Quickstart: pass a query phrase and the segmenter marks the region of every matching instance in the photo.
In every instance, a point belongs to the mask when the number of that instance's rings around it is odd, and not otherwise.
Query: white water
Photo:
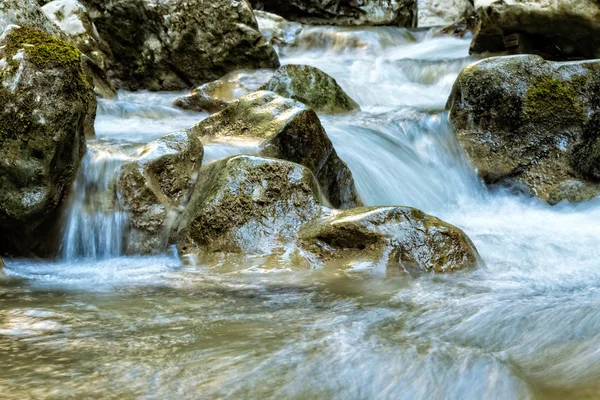
[[[36,392],[36,397],[195,398],[469,399],[596,398],[600,397],[600,201],[549,206],[537,200],[497,191],[490,193],[482,186],[454,139],[442,108],[460,68],[472,61],[467,58],[468,40],[434,39],[393,28],[350,29],[312,28],[300,32],[300,43],[281,51],[283,62],[312,64],[331,74],[363,108],[360,114],[343,117],[321,117],[339,155],[350,165],[360,193],[367,204],[413,205],[461,227],[472,238],[486,264],[475,271],[413,277],[389,270],[386,277],[321,271],[220,273],[218,269],[181,266],[175,257],[123,257],[67,263],[8,261],[8,275],[15,278],[0,290],[0,394],[17,399]],[[115,146],[122,154],[167,132],[191,125],[206,115],[183,112],[168,106],[175,94],[121,93],[121,101],[101,103],[98,124],[98,144]],[[252,147],[216,145],[206,146],[210,161],[240,151],[252,151]]]

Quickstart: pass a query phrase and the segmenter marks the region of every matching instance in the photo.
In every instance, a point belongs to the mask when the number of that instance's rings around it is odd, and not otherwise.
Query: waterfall
[[[121,208],[118,196],[117,183],[118,172],[123,164],[127,160],[126,156],[113,148],[90,145],[84,158],[74,185],[66,217],[61,249],[61,255],[67,262],[81,258],[102,259],[121,255],[123,248],[123,237],[128,225],[127,213]]]

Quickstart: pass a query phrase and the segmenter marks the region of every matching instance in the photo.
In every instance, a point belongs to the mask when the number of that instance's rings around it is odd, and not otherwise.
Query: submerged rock
[[[403,27],[415,27],[417,22],[417,0],[344,0],[340,1],[320,0],[251,0],[254,9],[262,10],[279,15],[289,20],[315,25],[389,25]]]
[[[286,65],[279,68],[271,78],[261,89],[271,91],[288,98],[301,102],[318,112],[329,114],[335,114],[352,112],[360,109],[359,105],[345,93],[345,92],[337,83],[335,79],[318,69],[307,65]]]
[[[447,272],[473,267],[477,264],[479,256],[473,244],[464,232],[453,226],[414,208],[404,207],[362,207],[354,209],[334,212],[303,227],[299,234],[300,238],[307,250],[316,254],[321,259],[354,266],[364,262],[375,264],[383,263],[386,267],[400,267],[406,270],[413,270]]]
[[[92,75],[94,83],[94,91],[100,96],[106,98],[116,98],[116,91],[114,87],[107,77],[106,73],[111,63],[109,55],[110,51],[107,44],[101,39],[95,27],[84,6],[76,0],[55,0],[43,5],[42,10],[50,20],[56,24],[61,30],[77,48],[89,58],[88,62],[85,64]]]
[[[476,11],[481,20],[480,26],[471,46],[471,53],[478,54],[487,52],[496,53],[518,53],[539,54],[546,58],[562,60],[572,58],[600,58],[600,3],[596,0],[521,0],[503,1],[475,0]]]
[[[275,71],[267,68],[255,71],[242,70],[230,73],[219,79],[202,85],[195,89],[189,94],[175,100],[174,105],[184,109],[199,111],[205,111],[212,113],[220,111],[233,101],[257,89],[268,81]]]
[[[53,227],[60,207],[75,178],[82,157],[85,151],[85,135],[93,135],[93,124],[96,108],[95,96],[81,66],[81,54],[77,48],[40,30],[24,27],[10,26],[0,38],[0,151],[0,222],[3,232],[0,242],[0,252],[18,255],[40,254],[53,251],[50,231]]]
[[[100,34],[108,42],[118,64],[114,68],[114,76],[121,87],[126,89],[173,90],[184,89],[219,78],[232,71],[244,68],[278,68],[279,62],[275,50],[259,32],[252,10],[246,1],[212,0],[175,0],[163,2],[153,2],[146,0],[83,0]]]
[[[201,169],[189,203],[176,222],[177,244],[180,254],[195,254],[199,252],[260,253],[270,253],[276,248],[295,240],[300,225],[314,217],[319,211],[318,186],[312,173],[306,167],[285,161],[251,156],[236,156],[211,163]]]
[[[460,19],[469,17],[474,11],[474,7],[473,0],[418,0],[418,27],[443,26],[449,25]]]
[[[512,56],[491,58],[469,65],[460,74],[454,86],[447,106],[459,140],[484,179],[488,183],[517,184],[543,199],[553,203],[564,199],[588,200],[599,192],[600,175],[595,174],[595,143],[600,132],[596,123],[600,106],[600,61],[589,61],[564,63],[544,61],[540,56]],[[587,193],[584,197],[576,195],[568,187],[577,189],[579,193]]]
[[[179,210],[189,199],[190,191],[196,180],[203,156],[203,146],[198,138],[185,132],[176,132],[167,135],[146,145],[138,158],[122,167],[118,181],[118,192],[124,208],[128,211],[132,230],[127,241],[127,252],[131,254],[150,254],[164,252],[168,244],[170,229]]]
[[[259,91],[247,95],[232,103],[222,111],[213,115],[191,128],[191,132],[207,140],[233,138],[248,138],[260,140],[260,155],[296,162],[305,166],[314,173],[327,199],[337,208],[350,208],[362,204],[357,194],[352,174],[346,164],[339,158],[316,113],[302,104],[267,91]]]

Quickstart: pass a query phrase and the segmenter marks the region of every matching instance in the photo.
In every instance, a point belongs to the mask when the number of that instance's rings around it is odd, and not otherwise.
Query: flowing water
[[[169,105],[178,93],[120,93],[118,101],[100,101],[96,140],[92,141],[67,214],[61,261],[7,260],[7,275],[0,283],[0,398],[231,399],[454,399],[599,398],[600,386],[600,201],[549,206],[534,199],[485,190],[457,145],[443,109],[452,84],[461,68],[468,64],[468,39],[440,38],[399,29],[306,28],[292,35],[291,45],[279,50],[284,63],[309,63],[331,74],[363,108],[357,115],[321,118],[340,156],[349,164],[364,202],[373,205],[408,205],[418,207],[464,229],[477,246],[485,263],[476,270],[444,275],[410,276],[396,270],[385,273],[302,270],[219,269],[213,265],[183,266],[174,253],[153,257],[123,256],[119,235],[127,236],[127,216],[120,209],[112,180],[121,163],[138,152],[141,145],[173,130],[190,126],[207,115],[178,111]],[[208,161],[232,154],[254,151],[253,146],[215,143],[206,147]]]

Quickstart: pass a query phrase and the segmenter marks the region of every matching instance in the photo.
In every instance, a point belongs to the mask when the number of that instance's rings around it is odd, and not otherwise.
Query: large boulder
[[[247,253],[270,253],[290,242],[295,241],[300,225],[316,216],[320,211],[318,193],[318,186],[312,173],[303,166],[285,161],[244,155],[231,157],[211,163],[201,169],[189,203],[178,218],[175,228],[177,232],[177,245],[181,255],[204,252]]]
[[[256,90],[267,82],[272,76],[274,71],[270,69],[262,69],[254,71],[244,70],[232,72],[217,80],[202,85],[195,89],[187,95],[180,97],[174,101],[174,105],[184,109],[198,111],[205,111],[210,113],[219,112],[232,102],[249,93]]]
[[[519,53],[538,54],[551,59],[561,60],[573,58],[600,58],[600,3],[595,0],[475,0],[476,11],[481,20],[479,29],[472,43],[471,52],[477,54],[488,52],[495,53]]]
[[[374,265],[382,263],[387,267],[400,267],[407,271],[413,270],[422,271],[449,272],[476,266],[479,259],[476,249],[465,233],[458,228],[416,209],[407,207],[363,207],[354,209],[332,212],[320,219],[307,224],[300,230],[299,235],[304,247],[309,251],[317,255],[319,259],[337,264],[354,266],[364,262]]]
[[[443,26],[449,25],[460,19],[469,17],[474,11],[473,0],[418,0],[418,27]]]
[[[252,0],[252,4],[255,9],[267,11],[281,16],[289,20],[315,25],[389,25],[403,27],[415,27],[417,20],[417,0],[343,0],[339,1],[321,0]]]
[[[552,203],[565,199],[574,200],[584,200],[597,194],[600,175],[595,174],[594,141],[599,135],[598,125],[600,105],[600,61],[586,61],[565,63],[545,61],[539,56],[524,56],[496,57],[480,61],[465,68],[456,81],[447,105],[458,138],[485,181],[489,183],[503,183],[522,188]]]
[[[337,83],[335,79],[318,69],[307,65],[286,65],[279,68],[267,83],[259,89],[275,92],[280,95],[300,102],[312,108],[313,110],[327,114],[337,114],[350,112],[360,110],[359,105],[352,99],[347,94]]]
[[[9,26],[0,37],[0,158],[0,224],[3,230],[0,240],[0,252],[17,255],[40,254],[52,251],[52,236],[49,231],[54,225],[59,209],[75,178],[80,161],[85,151],[85,135],[92,135],[96,106],[95,96],[81,66],[81,54],[76,47],[39,30],[23,27]]]
[[[184,132],[176,132],[167,135],[146,145],[142,150],[139,157],[122,166],[118,180],[118,193],[124,209],[128,212],[131,230],[128,236],[126,250],[130,254],[150,254],[164,252],[169,242],[170,230],[176,216],[188,200],[191,189],[195,183],[203,156],[203,147],[198,137]]]
[[[36,28],[61,39],[66,39],[66,37],[62,32],[42,11],[36,0],[3,0],[0,4],[0,32],[3,32],[8,26],[13,25],[26,26],[32,28]]]
[[[263,156],[283,159],[304,165],[315,174],[326,198],[337,208],[350,208],[362,204],[357,194],[352,174],[346,164],[339,158],[318,117],[314,111],[302,104],[267,91],[259,91],[247,95],[234,102],[222,111],[212,115],[190,129],[195,134],[207,140],[234,138],[246,138],[260,141],[259,154]]]
[[[118,64],[112,69],[119,87],[132,90],[142,89],[155,90],[180,90],[216,79],[235,70],[245,68],[275,68],[279,66],[278,57],[273,48],[260,33],[251,8],[245,0],[170,0],[158,2],[147,0],[84,0],[99,33],[108,43]]]
[[[100,37],[95,27],[84,6],[76,0],[55,0],[43,5],[42,10],[48,18],[58,26],[61,30],[78,49],[90,59],[86,64],[93,77],[95,92],[99,95],[106,98],[112,98],[116,97],[116,91],[114,87],[107,77],[106,72],[109,68],[111,63],[110,50],[107,44]]]

